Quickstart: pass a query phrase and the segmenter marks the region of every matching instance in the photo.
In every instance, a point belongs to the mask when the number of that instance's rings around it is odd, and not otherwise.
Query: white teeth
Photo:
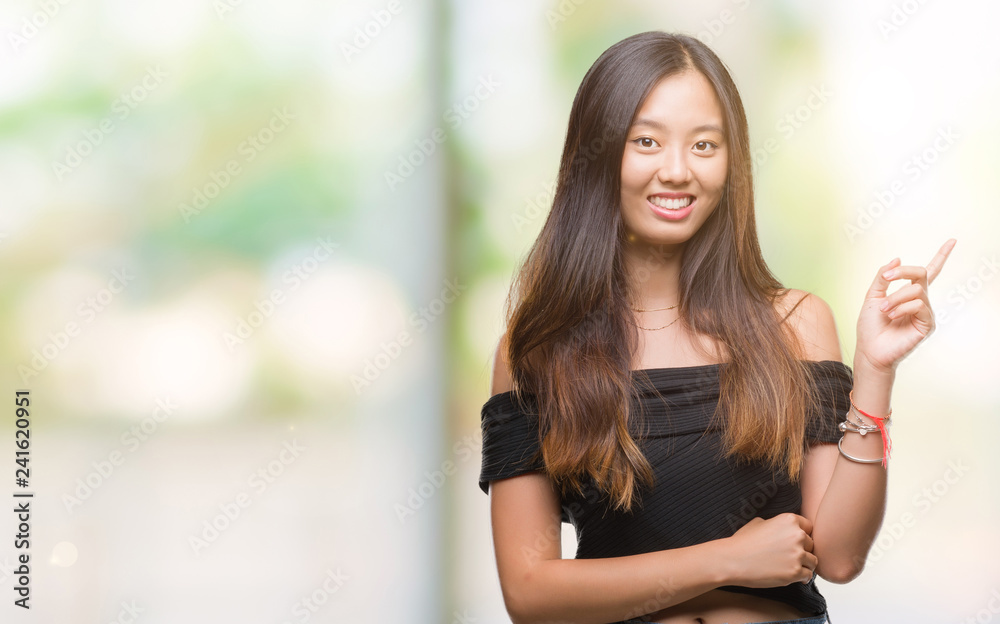
[[[650,202],[660,207],[671,210],[678,210],[691,204],[693,197],[689,196],[677,199],[667,199],[662,197],[654,196],[649,198]]]

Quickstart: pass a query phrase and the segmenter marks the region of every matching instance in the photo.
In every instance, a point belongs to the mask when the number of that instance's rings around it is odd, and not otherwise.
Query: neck
[[[624,248],[626,266],[634,288],[633,308],[647,309],[660,308],[677,304],[679,300],[679,281],[684,245],[650,244],[635,241],[626,243]]]

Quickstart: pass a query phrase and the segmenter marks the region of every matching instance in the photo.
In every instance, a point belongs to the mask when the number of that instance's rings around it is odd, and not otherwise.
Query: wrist
[[[718,556],[712,559],[719,562],[714,572],[713,581],[717,587],[729,585],[744,585],[745,572],[741,567],[740,560],[736,554],[737,550],[734,538],[732,536],[715,540]]]
[[[860,352],[856,352],[852,366],[853,375],[856,379],[860,376],[876,382],[887,382],[891,385],[895,377],[895,365],[887,369],[886,368],[875,364],[866,356]]]

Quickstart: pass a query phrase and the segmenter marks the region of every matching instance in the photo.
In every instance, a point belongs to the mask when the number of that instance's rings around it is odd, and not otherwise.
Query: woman
[[[492,395],[483,408],[483,466],[479,484],[490,496],[493,539],[504,602],[514,622],[724,624],[776,621],[818,624],[829,618],[814,576],[844,584],[859,574],[884,515],[890,394],[897,363],[934,329],[927,290],[956,242],[949,239],[926,268],[893,261],[878,269],[859,317],[853,369],[844,365],[831,309],[817,296],[782,287],[763,262],[756,236],[747,123],[739,94],[723,63],[701,41],[683,36],[650,31],[630,37],[609,48],[589,70],[574,100],[551,213],[512,287],[505,331],[495,355]],[[576,559],[561,559],[560,522],[573,522],[579,538]],[[889,283],[901,278],[911,282],[887,297]]]

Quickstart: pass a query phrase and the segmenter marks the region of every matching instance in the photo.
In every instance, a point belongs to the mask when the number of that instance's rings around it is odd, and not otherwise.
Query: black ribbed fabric
[[[591,482],[582,494],[562,499],[562,521],[575,525],[578,543],[576,558],[617,557],[688,546],[730,536],[751,519],[758,516],[767,519],[786,512],[801,513],[801,490],[781,471],[774,473],[761,463],[722,457],[721,430],[709,422],[719,402],[719,372],[727,363],[685,367],[645,369],[632,372],[646,427],[632,432],[655,472],[655,488],[642,491],[640,507],[628,513],[613,510]],[[511,391],[493,395],[482,407],[482,466],[478,485],[487,493],[489,481],[545,469],[540,455],[536,404],[530,396],[520,406]],[[816,400],[809,406],[806,424],[806,442],[837,442],[841,434],[837,426],[850,407],[849,393],[853,385],[852,369],[840,362],[803,360],[812,377]],[[781,601],[813,616],[825,612],[827,603],[813,582],[770,588],[727,586],[718,588]]]

